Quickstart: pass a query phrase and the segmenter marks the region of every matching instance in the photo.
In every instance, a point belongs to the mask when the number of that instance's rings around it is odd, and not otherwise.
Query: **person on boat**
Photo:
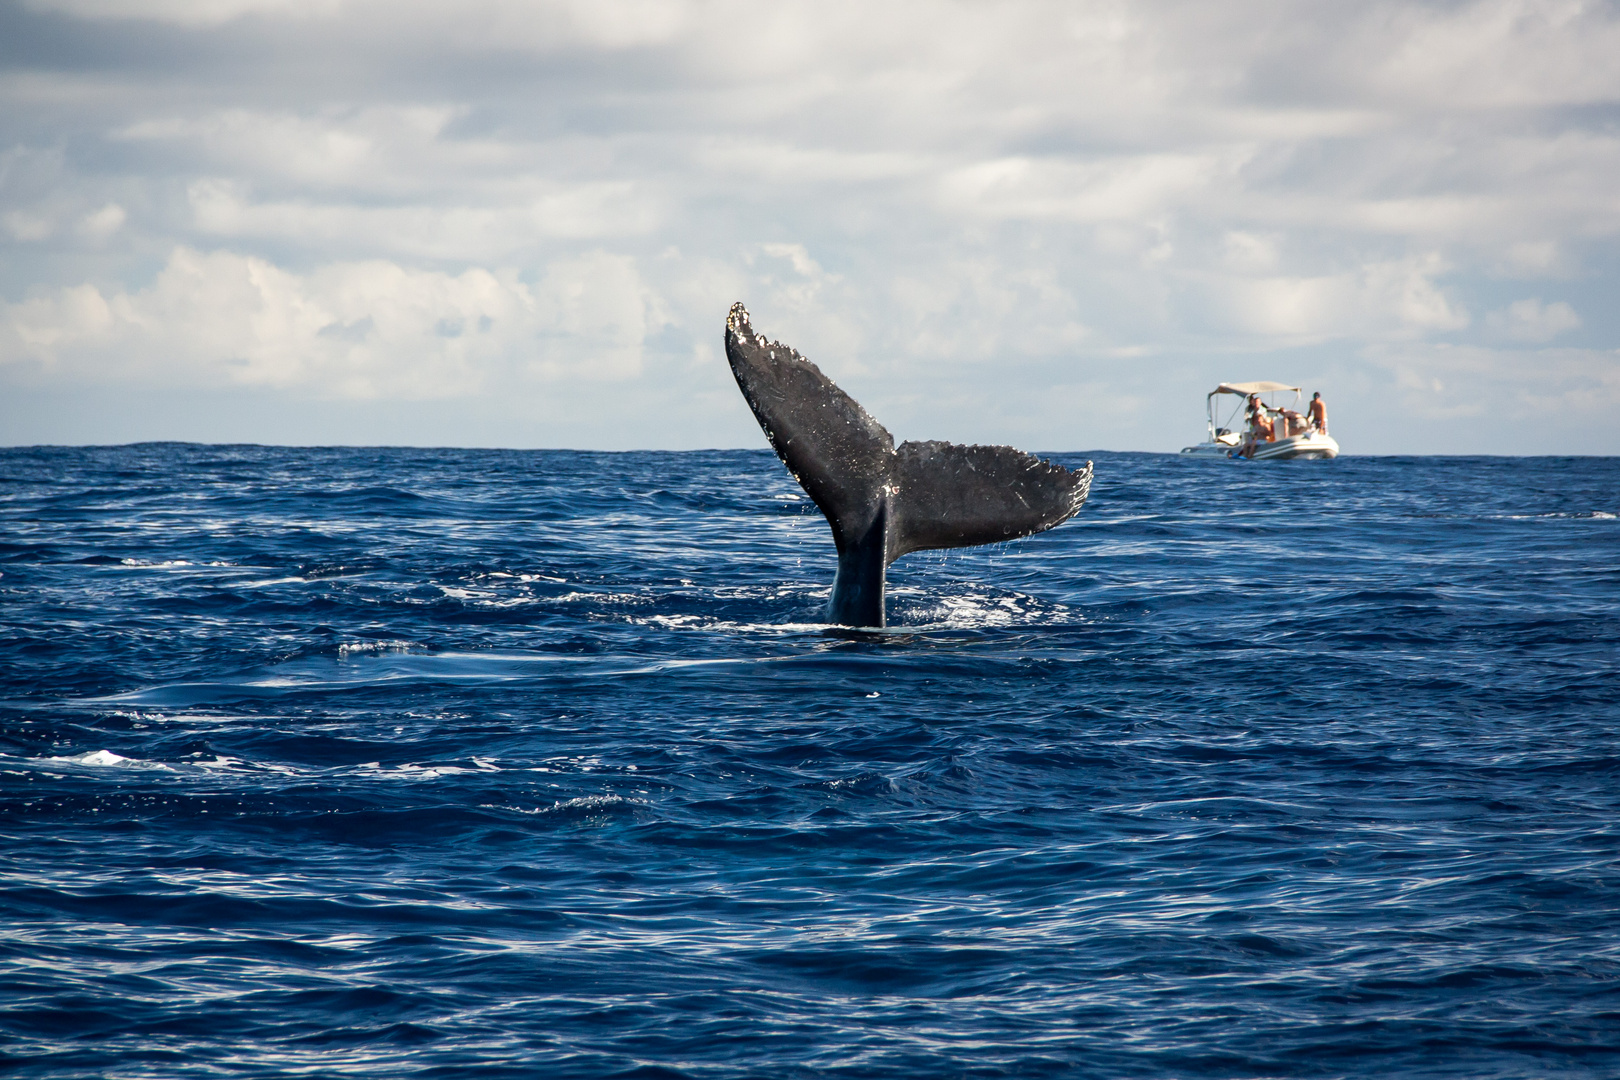
[[[1327,433],[1326,407],[1321,398],[1320,392],[1314,392],[1312,399],[1308,406],[1309,427],[1323,434]]]
[[[1242,444],[1236,452],[1239,457],[1252,458],[1257,444],[1264,441],[1272,441],[1274,428],[1266,407],[1256,394],[1251,394],[1248,399],[1247,416],[1248,425]]]
[[[1248,408],[1249,420],[1253,441],[1274,441],[1274,426],[1267,408],[1257,395],[1252,394],[1249,399]]]

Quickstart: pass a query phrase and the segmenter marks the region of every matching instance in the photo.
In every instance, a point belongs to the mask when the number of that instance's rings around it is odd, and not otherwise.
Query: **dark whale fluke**
[[[936,441],[903,443],[897,450],[889,432],[809,361],[790,348],[754,332],[742,302],[730,308],[725,339],[727,358],[744,396],[777,454],[830,522],[839,556],[830,609],[831,620],[845,625],[879,627],[885,624],[885,568],[902,554],[923,549],[960,547],[1015,539],[1055,527],[1077,513],[1088,495],[1092,464],[1074,472],[1009,447],[966,446]]]

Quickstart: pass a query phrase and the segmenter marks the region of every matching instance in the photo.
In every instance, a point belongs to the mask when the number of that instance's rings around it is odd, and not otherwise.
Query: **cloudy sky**
[[[403,0],[0,0],[0,442],[224,441],[639,448],[764,446],[721,355],[723,320],[732,300],[746,301],[760,330],[801,348],[901,437],[1012,443],[1036,450],[1173,450],[1203,436],[1205,393],[1221,380],[1278,379],[1322,391],[1347,453],[1620,453],[1620,3],[1569,0],[1414,3],[1157,2],[941,3]]]

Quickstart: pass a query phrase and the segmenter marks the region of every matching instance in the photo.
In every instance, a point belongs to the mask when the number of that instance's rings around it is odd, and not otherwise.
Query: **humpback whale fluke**
[[[830,522],[839,558],[830,607],[832,621],[846,625],[880,627],[885,624],[884,589],[886,567],[900,556],[916,550],[969,546],[1015,539],[1055,527],[1076,514],[1087,497],[1092,475],[1091,463],[1075,472],[1009,447],[964,446],[940,441],[906,442],[896,448],[890,433],[798,351],[755,333],[742,302],[730,308],[725,339],[727,357],[740,388],[775,451]]]

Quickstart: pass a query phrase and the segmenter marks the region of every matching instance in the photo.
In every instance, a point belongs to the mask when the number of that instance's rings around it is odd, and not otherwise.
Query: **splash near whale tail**
[[[777,454],[830,522],[839,556],[831,604],[832,620],[850,626],[884,626],[884,571],[897,557],[916,550],[970,546],[1019,538],[1057,526],[1079,511],[1089,491],[1093,467],[1072,471],[1009,447],[967,446],[938,441],[906,442],[896,448],[889,432],[813,364],[790,348],[754,332],[744,305],[737,302],[729,313],[725,338],[727,358],[743,394]]]

